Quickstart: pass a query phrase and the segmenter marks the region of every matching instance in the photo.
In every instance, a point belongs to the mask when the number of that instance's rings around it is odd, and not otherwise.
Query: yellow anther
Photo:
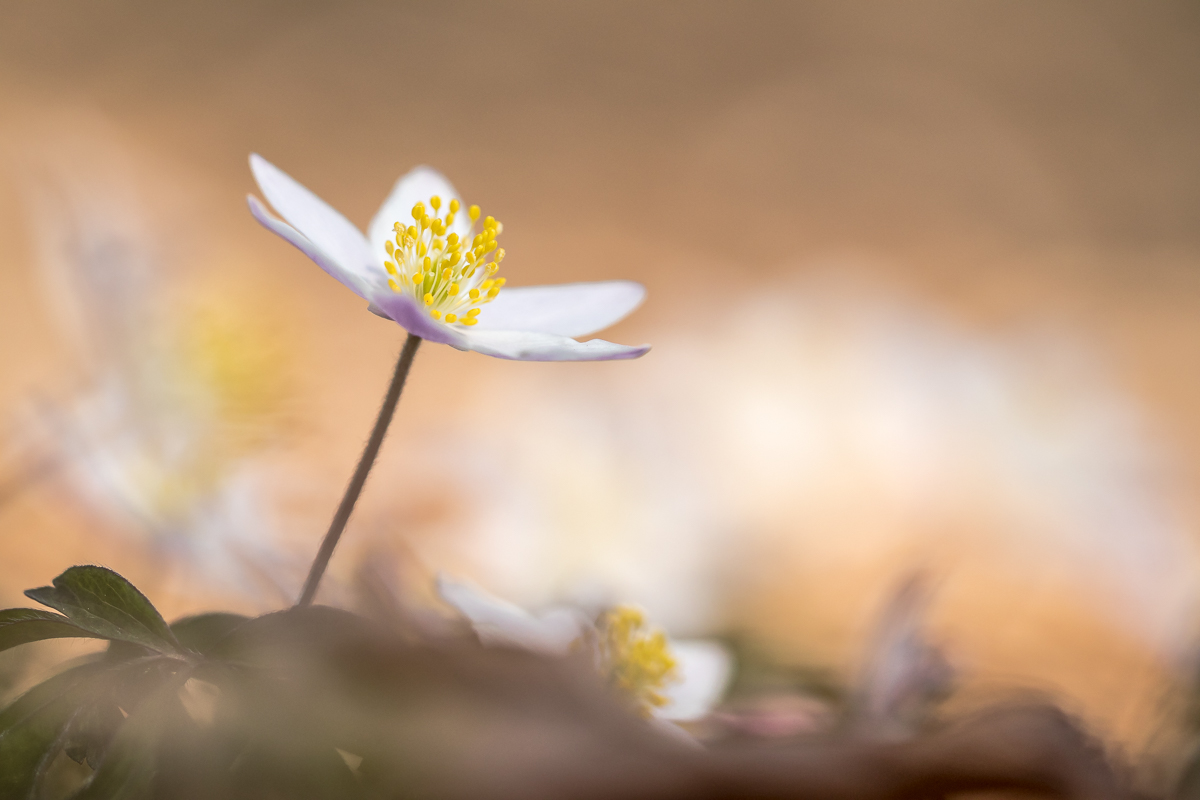
[[[423,303],[433,319],[470,326],[477,325],[481,306],[495,298],[505,283],[504,279],[494,277],[506,252],[498,247],[496,239],[503,226],[492,216],[484,217],[474,236],[450,231],[455,215],[462,208],[460,200],[452,199],[446,202],[436,195],[423,202],[417,202],[412,209],[412,223],[406,227],[400,222],[394,223],[395,241],[386,241],[384,262],[390,288]],[[467,211],[473,225],[482,219],[479,206],[470,206]],[[489,261],[487,255],[494,252],[496,257]]]
[[[497,235],[501,234],[503,231],[503,224],[497,221],[495,230]]]

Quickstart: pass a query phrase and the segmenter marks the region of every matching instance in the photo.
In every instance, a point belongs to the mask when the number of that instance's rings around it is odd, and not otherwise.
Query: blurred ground
[[[465,570],[532,604],[572,591],[621,591],[685,630],[748,627],[790,655],[842,667],[852,663],[870,612],[906,568],[930,564],[945,580],[933,619],[980,685],[1030,684],[1054,690],[1137,747],[1155,726],[1157,697],[1193,651],[1195,488],[1200,477],[1200,150],[1200,13],[1193,4],[1027,3],[173,4],[4,3],[0,45],[0,147],[10,169],[0,184],[0,410],[61,389],[79,365],[44,302],[22,187],[50,160],[82,173],[118,171],[135,186],[179,294],[236,295],[281,331],[298,381],[291,439],[265,459],[289,477],[276,499],[288,548],[314,548],[367,429],[402,335],[251,220],[242,198],[254,189],[245,156],[259,151],[364,227],[396,177],[417,163],[432,163],[503,224],[513,284],[632,278],[648,285],[648,303],[604,338],[657,345],[637,364],[511,365],[431,346],[421,352],[398,422],[351,529],[343,571],[364,542],[408,541],[426,566]],[[62,489],[40,484],[0,511],[0,590],[6,603],[74,561],[113,565],[150,593],[173,591],[154,561],[62,499]],[[174,599],[180,612],[212,603],[192,581]],[[899,422],[874,439],[856,433],[899,407]]]

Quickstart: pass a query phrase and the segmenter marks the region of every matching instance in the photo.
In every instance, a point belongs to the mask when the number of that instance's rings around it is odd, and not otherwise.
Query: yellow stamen
[[[505,252],[499,249],[494,260],[484,264],[484,255],[498,250],[497,237],[503,226],[492,216],[482,217],[478,205],[466,209],[474,230],[449,232],[462,205],[456,198],[445,202],[439,196],[432,196],[412,207],[412,224],[395,223],[396,238],[385,245],[388,257],[384,261],[392,290],[407,294],[428,309],[431,319],[470,326],[477,324],[481,306],[495,298],[505,281],[494,277]],[[438,215],[445,209],[444,218]]]

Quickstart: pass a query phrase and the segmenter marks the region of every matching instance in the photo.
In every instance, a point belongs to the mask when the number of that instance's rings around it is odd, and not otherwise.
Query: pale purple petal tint
[[[250,158],[251,168],[264,195],[279,215],[340,265],[346,271],[356,274],[370,282],[385,278],[382,265],[375,260],[363,234],[342,215],[301,184],[258,155],[253,153]]]
[[[331,276],[364,299],[368,299],[370,287],[357,275],[343,269],[341,265],[293,227],[273,216],[259,200],[252,195],[247,195],[247,201],[254,217],[265,227],[295,246]]]
[[[523,361],[587,361],[618,360],[638,358],[650,350],[650,345],[631,346],[621,345],[598,339],[580,342],[569,337],[537,332],[519,331],[476,330],[471,332],[467,346],[471,350],[495,357]]]
[[[372,304],[394,321],[411,333],[431,342],[447,344],[461,350],[471,349],[467,338],[454,328],[435,321],[426,311],[408,296],[390,291],[373,295]]]

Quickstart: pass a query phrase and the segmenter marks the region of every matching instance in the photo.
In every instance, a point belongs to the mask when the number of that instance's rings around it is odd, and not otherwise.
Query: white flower
[[[505,253],[495,242],[503,227],[490,216],[479,222],[479,207],[463,208],[456,191],[442,175],[427,167],[418,167],[401,178],[370,224],[366,237],[348,220],[298,182],[256,154],[249,161],[262,193],[286,222],[274,217],[255,196],[247,197],[252,213],[263,225],[297,247],[333,277],[367,301],[372,312],[391,319],[419,338],[501,358],[532,361],[574,361],[636,358],[646,353],[650,346],[625,346],[601,340],[577,341],[571,337],[584,336],[614,324],[638,306],[644,297],[644,287],[627,280],[507,289],[500,293],[505,279],[494,276]]]
[[[484,645],[522,648],[550,656],[564,656],[576,642],[602,643],[604,631],[598,632],[585,614],[575,608],[554,608],[539,616],[466,584],[439,574],[436,582],[439,596],[466,617]],[[648,654],[652,662],[663,658],[670,663],[670,680],[652,685],[622,686],[636,697],[661,695],[663,703],[651,702],[646,710],[658,719],[676,722],[703,719],[722,697],[731,676],[732,664],[728,651],[716,642],[700,640],[667,641],[652,632],[640,641],[647,646],[632,654],[633,660]],[[612,653],[600,647],[597,653],[601,662],[611,659]],[[614,614],[621,617],[641,615],[619,608]],[[632,621],[641,628],[641,618]]]

